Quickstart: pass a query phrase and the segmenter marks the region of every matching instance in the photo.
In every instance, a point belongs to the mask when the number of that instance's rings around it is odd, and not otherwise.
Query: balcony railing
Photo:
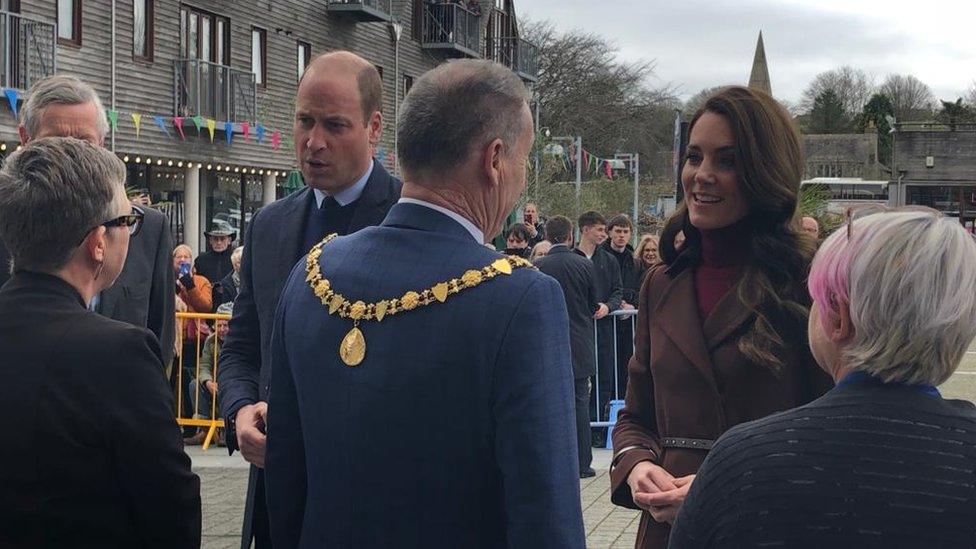
[[[346,15],[355,19],[361,22],[388,22],[392,21],[392,0],[326,0],[326,9],[330,12]]]
[[[480,16],[458,4],[444,2],[432,4],[424,4],[422,43],[422,47],[429,49],[438,49],[447,53],[472,57],[480,57],[481,43],[481,31]]]
[[[14,88],[26,91],[37,80],[54,74],[56,70],[56,32],[54,24],[41,21],[17,14],[0,11],[0,47],[2,47],[2,62],[0,78],[0,85],[6,88]]]
[[[539,51],[536,45],[526,40],[515,37],[493,38],[487,45],[487,54],[489,59],[496,61],[512,69],[524,80],[531,82],[537,82],[539,69]]]
[[[256,81],[253,73],[197,59],[176,60],[174,64],[175,98],[175,111],[177,116],[202,116],[221,121],[229,120],[235,122],[256,120]]]

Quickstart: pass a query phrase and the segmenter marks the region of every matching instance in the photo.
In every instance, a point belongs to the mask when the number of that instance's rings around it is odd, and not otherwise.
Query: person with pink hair
[[[955,372],[976,334],[976,243],[956,219],[943,217],[933,209],[885,212],[856,210],[846,225],[826,239],[812,265],[808,286],[813,300],[808,329],[809,344],[820,367],[836,381],[836,387],[813,403],[732,428],[717,441],[698,473],[672,531],[671,548],[780,546],[785,547],[971,547],[976,539],[976,483],[972,482],[976,455],[976,406],[968,401],[945,399],[937,388]]]

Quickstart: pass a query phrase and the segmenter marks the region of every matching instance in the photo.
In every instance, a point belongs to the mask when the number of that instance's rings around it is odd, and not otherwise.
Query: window
[[[57,14],[58,40],[60,44],[77,45],[81,45],[81,19],[82,11],[81,0],[57,0]]]
[[[311,45],[305,42],[299,41],[297,43],[297,77],[300,79],[310,63],[311,57]]]
[[[414,82],[414,78],[412,76],[404,75],[403,80],[403,93],[404,97],[409,93],[412,88]]]
[[[133,57],[151,60],[153,59],[154,43],[154,0],[133,0]]]
[[[252,30],[252,71],[255,75],[255,81],[257,85],[266,86],[266,30],[254,27]]]
[[[374,65],[378,72],[381,80],[381,82],[384,78],[384,69],[382,66],[378,65]]]
[[[213,63],[229,66],[230,62],[229,32],[230,26],[229,19],[224,17],[185,6],[181,8],[180,19],[181,28],[180,43],[180,56],[184,59],[199,59]]]

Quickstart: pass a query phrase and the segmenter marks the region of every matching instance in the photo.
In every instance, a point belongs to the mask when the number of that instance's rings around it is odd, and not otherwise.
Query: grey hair
[[[510,69],[498,63],[485,60],[453,60],[427,72],[417,80],[404,102],[398,124],[398,156],[401,166],[407,174],[427,173],[432,174],[449,172],[463,165],[472,150],[499,138],[510,151],[522,130],[522,109],[530,101],[530,95],[519,77]]]
[[[842,349],[842,362],[851,368],[866,372],[887,382],[938,385],[948,379],[959,365],[976,332],[976,243],[956,219],[937,216],[934,212],[904,211],[870,215],[854,222],[853,237],[849,243],[845,229],[837,230],[824,244],[815,260],[835,261],[842,270],[846,262],[849,303],[854,334],[852,341]]]
[[[73,76],[59,74],[40,80],[29,89],[27,99],[20,111],[20,121],[30,137],[35,136],[40,128],[42,113],[49,105],[75,105],[93,103],[99,113],[97,127],[99,137],[104,138],[109,132],[109,124],[105,115],[105,109],[98,95],[90,85]]]
[[[0,173],[0,233],[18,269],[53,272],[65,265],[75,250],[93,228],[115,216],[115,202],[124,190],[125,164],[108,150],[78,139],[67,137],[50,137],[32,141],[8,158]]]

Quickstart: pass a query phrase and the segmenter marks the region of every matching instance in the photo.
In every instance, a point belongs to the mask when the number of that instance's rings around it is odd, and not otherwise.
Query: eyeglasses
[[[144,216],[144,212],[137,207],[133,206],[130,214],[124,215],[108,221],[104,222],[99,225],[107,228],[118,227],[127,227],[130,235],[132,237],[137,235],[141,229]]]
[[[937,217],[942,217],[943,213],[938,210],[925,206],[915,205],[903,206],[892,208],[878,204],[868,204],[864,205],[848,207],[845,213],[847,237],[849,242],[853,235],[853,225],[855,220],[879,213],[906,212],[916,212],[933,214]]]

